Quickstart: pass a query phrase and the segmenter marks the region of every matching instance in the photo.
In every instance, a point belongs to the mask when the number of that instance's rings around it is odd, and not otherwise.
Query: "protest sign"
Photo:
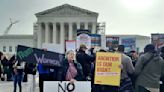
[[[68,81],[61,81],[63,82],[59,81],[44,81],[44,92],[91,92],[91,82],[85,81],[77,81],[73,83],[71,83]]]
[[[136,38],[124,38],[122,39],[121,40],[121,44],[125,46],[125,52],[130,52],[128,51],[136,50]]]
[[[92,33],[88,30],[77,30],[77,34],[76,43],[76,47],[78,50],[81,44],[85,44],[87,48],[91,48],[91,38],[90,33]]]
[[[120,84],[120,79],[121,67],[120,69],[121,61],[121,54],[117,53],[105,52],[97,52],[96,55],[96,62],[95,66],[96,64],[95,71],[95,77],[94,84],[110,85],[115,86],[119,86]]]
[[[90,34],[91,38],[91,47],[97,46],[101,47],[101,35],[97,34]]]
[[[51,66],[61,66],[61,63],[63,59],[64,55],[62,54],[57,53],[48,51],[46,51],[39,49],[28,47],[20,45],[18,45],[17,52],[17,60],[22,61],[28,62],[31,63],[38,63]]]
[[[81,34],[77,37],[76,44],[77,48],[79,48],[81,44],[85,44],[87,48],[91,48],[91,37],[87,34]]]
[[[164,34],[151,34],[151,39],[152,37],[151,41],[154,46],[155,44],[156,49],[160,49],[163,45],[164,47]]]
[[[106,48],[107,46],[109,50],[114,49],[112,48],[117,48],[119,44],[119,37],[109,36],[107,36],[106,39]]]

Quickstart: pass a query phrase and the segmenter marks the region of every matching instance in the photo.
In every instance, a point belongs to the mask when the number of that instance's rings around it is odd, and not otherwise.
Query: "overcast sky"
[[[7,27],[10,23],[10,18],[11,18],[13,22],[19,20],[21,20],[19,22],[13,25],[9,33],[10,34],[32,34],[33,32],[33,23],[36,22],[36,18],[34,14],[42,11],[48,9],[64,4],[68,4],[89,10],[99,13],[98,22],[106,22],[106,34],[130,34],[145,35],[149,36],[152,33],[164,33],[164,0],[130,0],[132,1],[126,0],[0,0],[0,34],[3,34]]]

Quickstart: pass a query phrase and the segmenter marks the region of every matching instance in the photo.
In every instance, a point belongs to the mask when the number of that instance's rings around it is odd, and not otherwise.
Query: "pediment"
[[[57,16],[61,17],[66,16],[96,16],[97,18],[98,14],[99,13],[92,12],[88,10],[83,9],[73,6],[66,4],[61,6],[60,6],[47,10],[36,14],[36,16]]]

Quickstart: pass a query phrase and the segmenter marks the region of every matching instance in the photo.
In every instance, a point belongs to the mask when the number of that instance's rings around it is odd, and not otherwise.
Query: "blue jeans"
[[[24,75],[18,74],[16,75],[14,75],[14,92],[16,92],[17,86],[17,82],[19,87],[19,92],[22,92],[22,88],[21,83],[23,76]]]

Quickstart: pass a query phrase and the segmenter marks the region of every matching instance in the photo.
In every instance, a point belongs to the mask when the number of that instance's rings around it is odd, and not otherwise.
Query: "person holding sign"
[[[86,45],[82,44],[81,43],[79,50],[76,55],[76,59],[78,63],[79,62],[82,66],[85,79],[86,80],[91,80],[91,77],[90,79],[91,75],[91,64],[92,58],[87,54],[86,53],[87,48]]]
[[[44,82],[44,81],[48,81],[49,75],[49,69],[42,64],[39,63],[37,67],[39,74],[39,88],[40,92],[43,92]]]
[[[121,74],[121,81],[120,85],[119,92],[133,92],[133,89],[132,82],[129,76],[127,75],[129,74],[133,74],[134,72],[134,68],[132,63],[132,59],[131,61],[130,57],[128,57],[128,56],[124,54],[124,45],[119,45],[118,48],[118,52],[121,53],[121,61],[122,65]]]
[[[60,70],[59,75],[58,77],[60,81],[69,81],[73,82],[77,80],[83,80],[84,79],[82,69],[82,65],[81,67],[80,63],[76,62],[74,59],[75,55],[73,50],[70,50],[66,52],[66,57],[63,62],[62,67]]]
[[[19,86],[19,92],[22,92],[22,86],[21,84],[23,76],[24,71],[23,73],[24,65],[25,65],[24,62],[19,61],[17,60],[13,66],[14,70],[14,92],[16,92],[17,86],[17,82]]]
[[[102,49],[101,48],[99,52],[96,52],[96,58],[95,67],[94,71],[95,69],[94,77],[92,79],[94,80],[94,84],[92,88],[93,91],[91,92],[119,92],[119,87],[118,87],[120,84],[120,73],[122,68],[121,65],[121,54],[112,52],[106,52],[106,51]]]

